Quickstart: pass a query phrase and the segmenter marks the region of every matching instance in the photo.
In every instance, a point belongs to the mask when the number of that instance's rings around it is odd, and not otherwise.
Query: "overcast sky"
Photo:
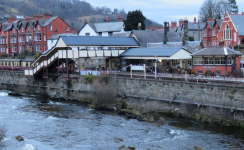
[[[204,0],[116,0],[118,1],[112,0],[85,0],[88,2],[93,6],[106,6],[112,9],[116,8],[120,9],[124,8],[126,12],[138,9],[140,9],[147,18],[157,22],[161,24],[165,21],[165,19],[169,22],[173,21],[177,21],[177,25],[179,20],[180,19],[184,19],[186,16],[190,22],[193,22],[194,17],[198,17],[199,9],[201,6]],[[244,12],[244,0],[236,0],[237,3],[239,8],[239,13]]]

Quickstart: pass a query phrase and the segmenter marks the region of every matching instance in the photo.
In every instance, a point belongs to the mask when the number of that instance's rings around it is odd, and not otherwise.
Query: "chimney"
[[[35,14],[34,17],[34,21],[35,21],[39,20],[43,18],[43,16],[39,14]]]
[[[196,17],[194,17],[194,24],[196,24]]]
[[[242,15],[244,15],[244,12],[242,12]]]
[[[138,23],[138,30],[141,30],[141,23]]]
[[[9,17],[8,19],[8,23],[10,23],[14,21],[15,21],[15,17]]]
[[[147,26],[145,30],[148,30],[148,28]]]
[[[151,31],[154,31],[154,25],[151,25],[150,28]]]
[[[105,22],[109,22],[109,16],[106,16],[105,20],[103,21]]]
[[[83,24],[85,25],[87,22],[87,20],[85,18]]]
[[[156,31],[158,31],[158,27],[156,25],[155,30]]]
[[[189,42],[188,31],[188,21],[186,17],[185,20],[183,22],[183,27],[184,35],[182,39],[182,45],[185,46],[187,42],[188,40]]]
[[[121,14],[120,13],[118,20],[118,22],[123,22],[123,18]]]
[[[176,26],[177,28],[177,22],[175,21],[171,21],[171,29],[175,28]]]
[[[26,16],[25,18],[25,22],[29,22],[30,20],[34,20],[34,17],[32,17]]]
[[[169,23],[165,21],[167,20],[165,18],[164,27],[164,37],[163,42],[165,46],[168,41],[167,32],[169,27],[167,27]]]
[[[179,22],[179,27],[182,27],[183,21],[183,19],[180,19]]]
[[[160,30],[163,30],[163,26],[162,27],[161,25]]]
[[[50,13],[45,13],[44,16],[44,20],[48,19],[49,18],[53,17],[54,16]]]

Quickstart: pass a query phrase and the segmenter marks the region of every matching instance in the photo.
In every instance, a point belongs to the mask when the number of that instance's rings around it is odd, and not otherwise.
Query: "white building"
[[[124,25],[122,15],[119,15],[118,22],[109,22],[109,17],[106,17],[105,22],[101,23],[87,23],[86,19],[84,22],[84,24],[78,33],[79,36],[111,36],[115,33],[124,33]]]
[[[47,50],[51,49],[54,45],[55,46],[56,43],[60,36],[78,36],[76,34],[70,33],[65,33],[63,34],[55,34],[50,38],[47,40]]]

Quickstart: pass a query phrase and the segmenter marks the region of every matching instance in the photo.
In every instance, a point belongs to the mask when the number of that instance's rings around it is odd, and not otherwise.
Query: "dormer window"
[[[22,32],[24,32],[24,28],[22,26]]]
[[[28,31],[30,31],[30,25],[28,28]]]
[[[15,29],[13,29],[13,33],[15,33]]]
[[[69,31],[69,27],[67,25],[66,30],[67,33]]]
[[[40,25],[38,25],[38,30],[40,30]]]

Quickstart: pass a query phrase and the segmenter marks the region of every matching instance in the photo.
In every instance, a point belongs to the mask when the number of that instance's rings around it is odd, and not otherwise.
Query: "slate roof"
[[[208,24],[211,30],[214,26],[215,22],[216,21],[207,21]]]
[[[223,19],[216,19],[216,21],[219,27],[221,27],[223,22]]]
[[[163,43],[148,43],[148,48],[159,48],[174,47],[181,47],[190,53],[194,53],[200,50],[201,48],[202,50],[202,42],[200,41],[188,41],[184,47],[182,47],[182,42],[167,42],[165,46]]]
[[[226,48],[227,55],[241,55],[243,54],[227,47],[207,47],[209,48],[205,48],[191,55],[194,56],[205,56],[212,55],[210,56],[215,55],[226,55],[225,50]]]
[[[112,36],[117,37],[129,37],[131,33],[131,31],[126,31],[122,33],[113,33]]]
[[[181,47],[168,47],[164,48],[132,48],[126,51],[119,56],[124,57],[147,57],[145,56],[152,57],[156,57],[154,56],[161,57],[169,57],[171,56],[180,50],[181,50]]]
[[[59,17],[57,16],[53,16],[55,17],[51,17],[47,19],[46,18],[45,24],[44,22],[43,27],[47,26],[48,25],[56,19]]]
[[[81,28],[78,33],[88,24],[96,33],[96,29],[94,24],[92,23],[85,23]]]
[[[96,30],[96,32],[117,32],[121,31],[124,25],[124,23],[122,22],[105,22],[103,23],[94,23]]]
[[[133,38],[131,37],[111,37],[93,36],[61,36],[61,37],[67,46],[139,46],[138,42]]]
[[[230,17],[233,23],[237,30],[239,35],[244,35],[244,26],[243,28],[244,20],[244,15],[239,15],[229,14]]]
[[[140,30],[132,30],[132,34],[133,32],[135,36],[141,47],[147,47],[147,44],[150,43],[161,43],[159,42],[163,43],[164,35],[164,31],[156,31]],[[169,31],[168,30],[167,35],[169,42],[182,42],[182,39],[179,33],[175,32],[171,32]]]
[[[51,37],[47,40],[56,40],[61,36],[77,36],[77,34],[69,33],[65,33],[61,34],[55,34]]]
[[[188,25],[188,30],[191,30],[189,31],[194,30],[198,30],[198,23],[195,24],[194,22],[189,22]],[[206,23],[201,23],[203,22],[199,23],[200,29],[201,30],[203,30],[204,26],[205,28]]]

